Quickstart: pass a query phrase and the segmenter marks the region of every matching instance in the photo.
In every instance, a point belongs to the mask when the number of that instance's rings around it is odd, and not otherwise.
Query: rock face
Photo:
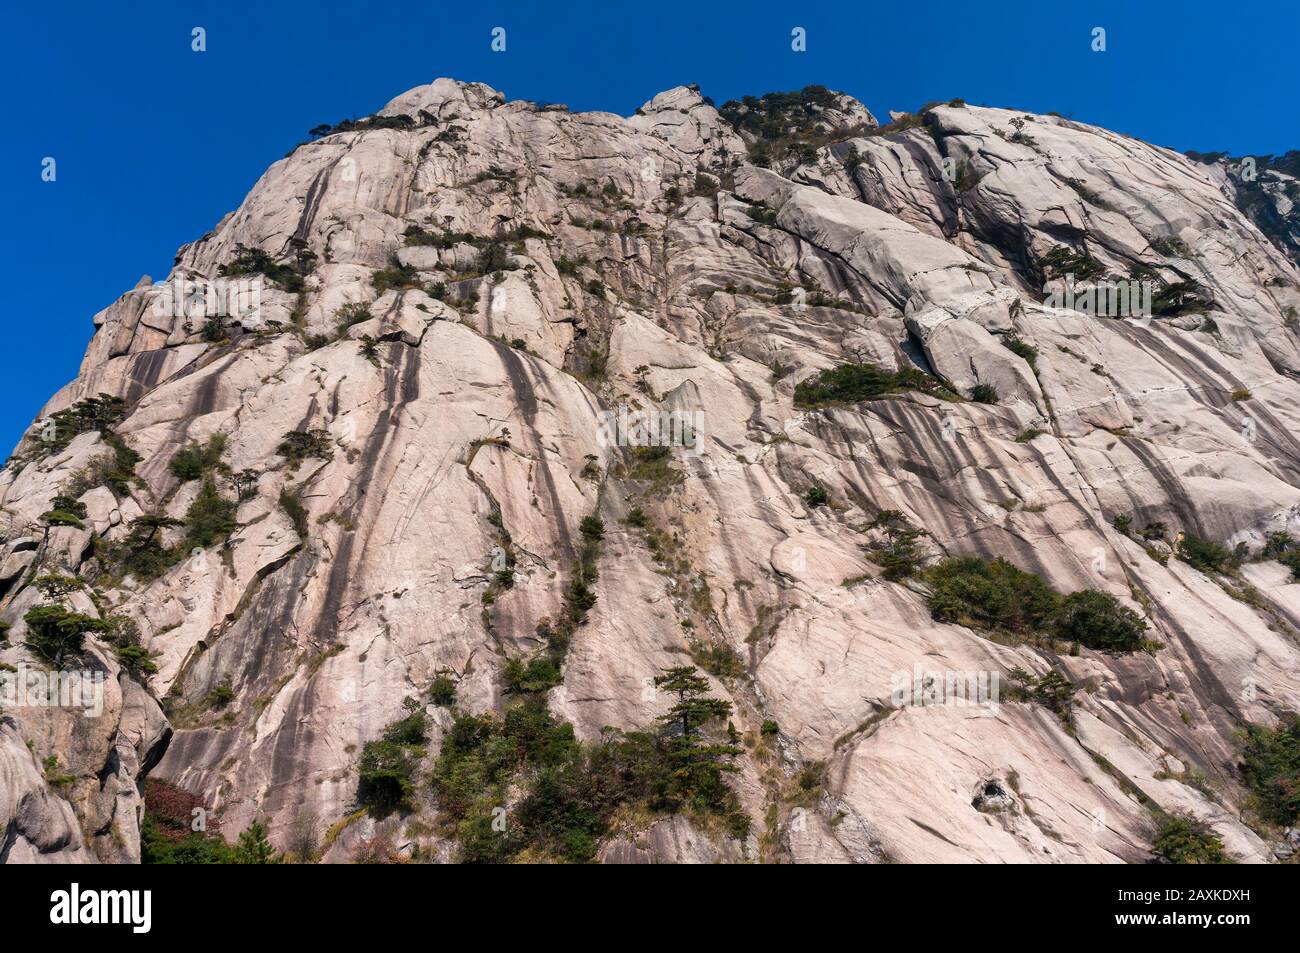
[[[510,102],[489,87],[443,79],[400,95],[373,118],[324,135],[275,163],[217,229],[181,249],[167,282],[143,282],[99,313],[79,376],[51,399],[0,478],[5,530],[0,559],[1,618],[13,625],[0,662],[35,666],[22,616],[48,599],[35,583],[40,574],[79,574],[92,587],[62,598],[77,612],[133,622],[158,671],[130,677],[101,633],[87,635],[88,667],[107,673],[103,716],[17,706],[0,713],[0,858],[11,861],[137,860],[143,772],[199,795],[235,834],[260,817],[280,847],[303,816],[329,827],[354,812],[359,752],[446,668],[457,672],[460,707],[481,712],[503,704],[502,664],[535,648],[537,622],[559,616],[588,513],[605,520],[596,605],[575,636],[549,706],[584,738],[649,725],[668,705],[646,680],[708,647],[736,654],[743,664],[715,682],[749,748],[731,781],[756,826],[748,843],[713,836],[683,818],[658,818],[601,846],[608,862],[800,861],[1141,862],[1151,853],[1153,806],[1202,818],[1240,862],[1270,862],[1272,848],[1242,821],[1237,730],[1300,707],[1300,588],[1275,561],[1248,565],[1249,597],[1111,524],[1115,515],[1256,550],[1270,531],[1300,532],[1298,263],[1238,208],[1230,176],[1167,150],[1069,120],[952,103],[883,126],[848,96],[818,108],[815,136],[758,167],[745,160],[754,137],[688,87],[662,92],[629,118]],[[892,509],[925,531],[930,554],[1002,556],[1063,592],[1099,588],[1142,614],[1162,649],[1126,655],[1005,644],[931,616],[922,585],[886,580],[867,553],[873,517]],[[182,520],[202,490],[170,465],[179,450],[222,439],[214,486],[238,505],[230,538],[194,547],[153,579],[109,571],[109,557],[151,513]],[[1142,321],[1102,317],[1043,301],[1042,282],[1061,264],[1192,288],[1193,302]],[[1039,704],[899,704],[898,684],[1017,669],[1060,672],[1079,687],[1070,724]],[[795,384],[850,360],[936,375],[961,396],[991,386],[998,403],[942,399],[920,391],[813,411],[795,405]],[[698,444],[656,480],[606,437],[605,414],[620,408],[698,413]],[[123,400],[110,428],[88,428],[49,451],[47,420],[99,394]],[[224,315],[175,305],[221,276],[257,281],[258,307]],[[672,545],[665,561],[626,518],[636,506]],[[120,443],[138,457],[131,480],[101,480]],[[81,500],[80,525],[46,525],[60,494]],[[514,558],[513,587],[493,586],[504,531]],[[316,436],[300,460],[282,447],[291,432]],[[398,845],[433,837],[390,818]],[[184,529],[161,526],[158,545],[177,546]],[[432,708],[434,753],[449,719]],[[814,483],[828,491],[828,506],[804,502]]]

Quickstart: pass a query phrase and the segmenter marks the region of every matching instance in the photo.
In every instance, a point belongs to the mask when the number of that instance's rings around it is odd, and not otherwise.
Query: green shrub
[[[829,502],[829,494],[823,485],[819,483],[814,483],[805,492],[803,496],[803,500],[806,506],[810,508],[814,508],[825,505]]]
[[[989,562],[970,555],[945,559],[927,571],[924,577],[933,589],[928,605],[937,620],[986,629],[1025,633],[1043,629],[1058,607],[1059,598],[1038,575],[1020,570],[1001,558]]]
[[[118,496],[128,495],[130,491],[130,483],[135,479],[135,465],[140,462],[141,456],[129,447],[121,437],[111,431],[106,430],[102,432],[103,438],[112,451],[112,457],[101,466],[99,474],[102,485],[107,487]]]
[[[219,266],[219,276],[241,276],[260,274],[282,289],[291,293],[300,293],[306,290],[304,275],[312,271],[315,255],[309,252],[301,251],[296,262],[275,262],[268,253],[258,248],[249,248],[241,244],[237,248],[237,254],[232,262]]]
[[[238,526],[235,517],[238,504],[221,496],[212,480],[206,479],[195,499],[187,510],[184,521],[187,536],[182,544],[186,551],[196,547],[206,549],[218,543],[224,543]]]
[[[480,252],[477,267],[479,272],[483,274],[499,273],[505,270],[514,270],[517,266],[511,262],[509,249],[505,244],[497,241],[491,241]]]
[[[292,490],[287,487],[280,491],[278,503],[289,518],[297,534],[301,539],[306,539],[309,527],[308,515],[297,491]]]
[[[1294,827],[1300,819],[1300,715],[1288,713],[1281,717],[1279,727],[1275,729],[1257,725],[1246,725],[1241,768],[1244,777],[1255,799],[1258,811],[1265,820],[1281,827]]]
[[[1071,274],[1076,281],[1088,281],[1103,276],[1106,270],[1104,266],[1085,252],[1077,252],[1064,246],[1056,246],[1041,258],[1040,265],[1044,278],[1063,278]]]
[[[1094,590],[1082,590],[1063,597],[1050,588],[1040,576],[1020,570],[1002,558],[989,562],[973,556],[950,557],[927,570],[922,578],[932,587],[928,605],[936,620],[1022,636],[1057,639],[1103,651],[1128,652],[1160,647],[1143,639],[1148,623],[1109,594]]]
[[[744,660],[736,650],[727,645],[710,645],[698,648],[692,653],[692,658],[704,671],[719,678],[736,679],[745,675],[747,670]]]
[[[334,317],[338,336],[342,337],[352,326],[371,320],[373,316],[368,304],[356,302],[348,302],[338,308],[335,312]]]
[[[111,452],[94,457],[85,468],[73,477],[66,494],[72,497],[79,497],[92,488],[105,485],[118,497],[130,494],[132,482],[136,482],[135,467],[141,460],[140,455],[131,449],[122,437],[107,429],[101,431],[101,437]]]
[[[374,271],[371,276],[371,281],[378,294],[382,294],[391,289],[401,289],[418,287],[420,283],[418,273],[414,266],[400,262],[396,256],[390,256],[388,267]]]
[[[453,247],[457,244],[480,244],[483,239],[468,233],[461,233],[446,231],[439,233],[430,232],[418,225],[412,224],[405,229],[404,236],[406,244],[418,246],[429,246],[441,249],[447,249]]]
[[[57,599],[84,588],[85,584],[80,578],[55,573],[41,575],[35,579],[33,584],[46,598]]]
[[[235,692],[228,677],[215,685],[206,695],[203,701],[204,707],[210,710],[220,710],[225,708],[235,699]]]
[[[126,405],[122,398],[102,393],[96,397],[83,399],[72,406],[51,415],[40,430],[39,447],[43,452],[56,452],[65,448],[79,434],[97,429],[102,435],[125,415]]]
[[[1213,303],[1210,294],[1195,278],[1160,286],[1152,296],[1152,313],[1157,316],[1170,317],[1203,310]]]
[[[885,371],[870,363],[851,363],[825,370],[795,385],[794,400],[797,407],[811,408],[878,399],[913,390],[931,393],[942,391],[942,384],[914,368],[905,368],[897,372]]]
[[[224,434],[213,434],[204,445],[193,440],[176,452],[169,463],[168,469],[175,477],[183,482],[199,478],[209,471],[219,466],[225,446],[226,438]]]
[[[1188,815],[1169,815],[1161,820],[1153,846],[1154,853],[1165,862],[1175,864],[1222,864],[1232,862],[1226,857],[1221,839],[1204,823]]]
[[[1002,342],[1005,347],[1025,360],[1032,367],[1036,367],[1036,359],[1038,355],[1038,350],[1031,345],[1017,337],[1005,337]]]
[[[1239,567],[1239,560],[1232,551],[1217,543],[1186,532],[1178,546],[1177,557],[1202,572],[1231,573]]]
[[[425,751],[427,720],[413,700],[407,698],[404,703],[410,714],[387,725],[379,739],[364,744],[359,766],[358,804],[374,818],[381,819],[395,812],[409,810],[411,796],[414,792],[414,773]]]
[[[635,481],[649,483],[658,488],[666,488],[681,482],[684,478],[681,472],[672,466],[672,448],[667,446],[630,447],[631,465],[627,471],[628,478]]]
[[[151,653],[141,645],[136,644],[123,646],[116,648],[116,656],[123,670],[140,682],[145,683],[149,676],[157,673],[158,667],[154,661]]]
[[[1300,582],[1300,549],[1291,549],[1280,554],[1277,558],[1279,562],[1291,569],[1291,581],[1296,582]]]
[[[985,404],[999,404],[999,396],[994,386],[986,383],[978,383],[972,387],[969,396],[972,401]]]
[[[563,679],[559,666],[544,653],[534,657],[527,661],[517,658],[508,659],[503,668],[503,677],[506,692],[512,694],[523,694],[544,692],[562,683]]]
[[[1102,651],[1132,652],[1143,648],[1147,623],[1132,610],[1120,604],[1113,595],[1095,590],[1083,590],[1068,595],[1063,599],[1052,620],[1053,629],[1059,638]]]
[[[1295,541],[1287,532],[1272,532],[1267,535],[1264,545],[1261,550],[1260,556],[1264,559],[1277,559],[1287,552],[1295,548]]]
[[[180,521],[159,513],[146,513],[136,518],[131,524],[126,536],[118,542],[96,541],[96,555],[107,570],[116,573],[129,573],[144,581],[154,579],[179,561],[185,554],[181,547],[162,547],[158,541],[158,534],[161,530],[182,525]]]
[[[455,703],[457,692],[457,682],[447,672],[439,672],[432,681],[429,691],[430,702],[440,707],[450,707]]]
[[[138,625],[130,617],[119,615],[106,615],[104,620],[108,627],[102,636],[113,649],[123,670],[142,684],[147,684],[149,677],[157,672],[158,668],[151,653],[143,647]]]
[[[572,277],[578,276],[580,269],[590,263],[587,256],[582,256],[572,259],[562,256],[556,261],[556,267],[559,274]]]
[[[1053,711],[1062,719],[1068,721],[1076,688],[1070,681],[1054,670],[1038,676],[1018,667],[1009,671],[1008,676],[1023,694],[1023,700],[1035,702]],[[1008,694],[1010,700],[1017,700],[1014,692]]]

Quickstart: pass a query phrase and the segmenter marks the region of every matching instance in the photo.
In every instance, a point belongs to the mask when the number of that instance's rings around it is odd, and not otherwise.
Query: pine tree
[[[234,862],[240,864],[279,864],[282,859],[274,850],[268,839],[265,826],[259,821],[254,821],[247,829],[240,834],[239,840],[234,850]]]
[[[109,623],[93,617],[69,611],[64,605],[56,603],[38,606],[28,611],[23,618],[27,628],[26,645],[58,669],[69,659],[80,655],[84,649],[84,635],[89,632],[103,633],[109,629]]]
[[[660,720],[660,736],[670,771],[658,784],[657,797],[662,805],[674,810],[687,806],[704,811],[725,813],[733,809],[734,796],[723,781],[723,772],[736,770],[731,761],[741,750],[731,737],[726,742],[709,742],[702,735],[701,730],[708,721],[729,717],[733,709],[730,702],[706,695],[711,685],[692,665],[671,668],[664,674],[655,678],[655,685],[676,695],[678,700]]]
[[[666,728],[676,725],[680,726],[680,736],[686,739],[692,739],[704,723],[715,717],[721,718],[730,715],[732,708],[730,702],[706,696],[710,686],[708,680],[699,674],[695,666],[680,666],[668,670],[664,675],[655,676],[654,685],[678,696],[678,701],[660,721]]]

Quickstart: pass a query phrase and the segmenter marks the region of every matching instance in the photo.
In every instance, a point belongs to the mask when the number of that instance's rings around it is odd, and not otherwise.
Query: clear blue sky
[[[161,281],[178,246],[203,234],[237,204],[267,165],[285,154],[315,124],[370,114],[402,90],[444,76],[487,82],[512,97],[629,113],[660,89],[695,81],[716,100],[819,83],[852,93],[879,115],[949,97],[1040,112],[1052,110],[1174,148],[1262,155],[1300,147],[1294,66],[1299,17],[1295,0],[1233,4],[1188,2],[883,2],[611,3],[371,2],[75,2],[5,4],[0,50],[3,210],[0,309],[0,451],[12,447],[47,397],[75,374],[92,329],[91,317],[146,273]],[[497,25],[507,29],[507,52],[490,51],[490,31]],[[792,27],[807,29],[808,52],[790,51]],[[206,28],[208,52],[191,52],[191,28]],[[1089,49],[1094,25],[1107,29],[1107,52]],[[41,160],[57,159],[57,182],[41,182]]]

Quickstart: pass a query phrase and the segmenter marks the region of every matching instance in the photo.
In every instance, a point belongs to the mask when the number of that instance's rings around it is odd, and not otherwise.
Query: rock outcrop
[[[712,679],[747,747],[731,782],[755,827],[739,841],[676,817],[652,819],[601,846],[601,858],[618,862],[804,861],[1140,862],[1150,856],[1154,808],[1201,818],[1240,862],[1270,862],[1271,846],[1243,821],[1238,729],[1300,708],[1300,586],[1273,560],[1246,566],[1246,588],[1167,557],[1170,546],[1115,527],[1116,516],[1257,551],[1270,532],[1300,532],[1300,274],[1295,256],[1242,212],[1223,170],[1078,121],[952,103],[881,126],[861,104],[837,93],[777,135],[766,169],[748,161],[756,132],[688,87],[660,93],[629,118],[510,101],[487,86],[441,79],[398,96],[375,116],[326,133],[271,166],[236,210],[180,253],[166,282],[139,284],[100,313],[78,377],[53,396],[1,475],[0,617],[13,625],[0,662],[36,666],[23,615],[46,602],[39,575],[79,576],[87,586],[61,598],[72,610],[134,630],[157,672],[119,670],[123,640],[90,630],[86,666],[107,672],[104,715],[15,707],[0,715],[0,857],[12,861],[138,860],[143,772],[200,796],[234,834],[261,818],[281,847],[304,816],[335,826],[354,814],[359,752],[443,671],[455,672],[460,708],[480,713],[503,705],[502,663],[535,649],[539,621],[559,618],[589,513],[605,522],[594,608],[575,634],[549,707],[583,738],[649,725],[669,704],[645,685],[661,670],[711,653],[739,660]],[[887,580],[869,554],[884,510],[924,530],[928,553],[1003,557],[1063,592],[1097,588],[1141,614],[1160,648],[1126,655],[1005,642],[932,617],[922,583]],[[1027,700],[975,706],[897,703],[900,680],[1056,669],[1078,687],[1070,720]],[[1183,289],[1146,320],[1098,316],[1044,301],[1043,283],[1066,266]],[[848,361],[923,372],[945,388],[817,409],[795,404],[796,384]],[[617,408],[698,413],[698,446],[654,470],[602,437]],[[208,482],[231,506],[231,531],[214,539],[163,520],[146,539],[176,556],[152,573],[121,563],[149,518],[187,519]],[[451,855],[433,827],[392,818],[343,828],[326,859],[362,833]],[[185,287],[256,280],[257,308],[188,308]],[[48,422],[107,394],[111,418],[62,431]],[[221,463],[173,466],[177,453],[209,445]],[[85,509],[71,524],[47,518],[69,495]],[[433,753],[451,720],[429,704]],[[495,582],[503,544],[514,562],[508,589]],[[806,502],[811,485],[826,489],[828,506]]]

